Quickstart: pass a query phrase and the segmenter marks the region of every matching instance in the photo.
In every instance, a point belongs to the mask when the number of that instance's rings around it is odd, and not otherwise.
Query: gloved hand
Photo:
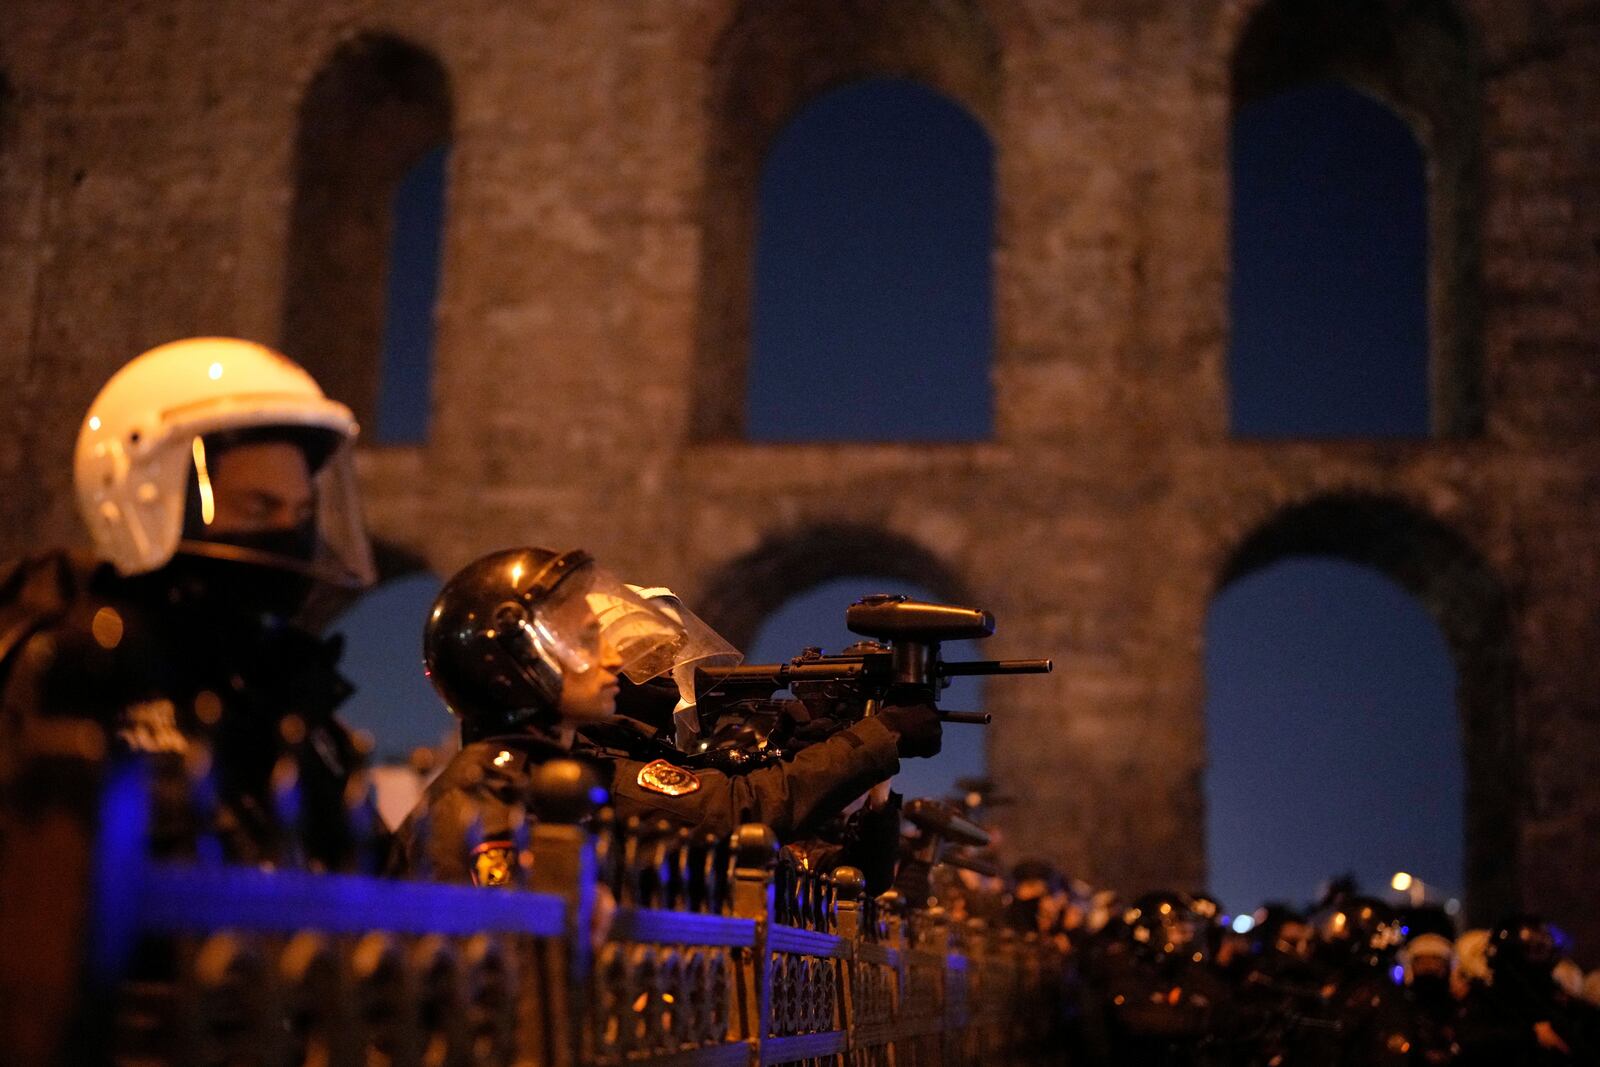
[[[896,735],[898,754],[903,757],[930,757],[938,754],[942,746],[942,725],[938,710],[930,703],[885,706],[878,714],[878,719]]]

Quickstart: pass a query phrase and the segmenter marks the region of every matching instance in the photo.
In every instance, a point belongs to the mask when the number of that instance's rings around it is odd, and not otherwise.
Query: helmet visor
[[[592,669],[610,654],[620,661],[617,669],[633,678],[639,665],[661,655],[661,649],[678,640],[678,624],[607,571],[588,560],[560,579],[550,591],[534,598],[525,627],[543,655],[564,673],[582,673]]]
[[[360,589],[375,582],[375,568],[361,513],[352,444],[329,432],[286,428],[280,432],[271,428],[251,432],[247,444],[291,445],[306,457],[298,475],[285,474],[295,465],[259,465],[245,459],[246,475],[236,474],[239,442],[219,444],[215,439],[196,435],[189,440],[186,449],[190,481],[181,549],[188,553],[277,568],[300,574],[337,588]],[[309,500],[310,516],[287,527],[274,522],[260,528],[230,526],[223,520],[236,496],[256,505],[281,498]]]
[[[669,674],[677,685],[683,698],[690,703],[694,702],[694,675],[697,668],[704,668],[715,674],[736,667],[743,659],[742,654],[706,623],[684,606],[679,598],[668,589],[630,586],[630,590],[669,620],[673,631],[666,642],[655,641],[653,631],[649,635],[649,650],[631,663],[625,670],[630,680],[638,683]],[[614,642],[620,647],[634,638],[639,622],[625,612],[613,617]]]
[[[347,588],[364,588],[376,582],[376,569],[360,503],[360,492],[354,464],[354,443],[347,441],[342,443],[323,464],[314,477],[316,504],[317,541],[314,552],[313,565],[319,575],[332,584]]]

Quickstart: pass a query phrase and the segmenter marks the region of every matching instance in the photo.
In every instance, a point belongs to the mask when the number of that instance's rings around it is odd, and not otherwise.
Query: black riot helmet
[[[1188,894],[1188,898],[1192,912],[1207,926],[1220,925],[1224,909],[1219,899],[1210,892],[1202,890]]]
[[[1371,897],[1353,895],[1344,897],[1318,912],[1313,919],[1316,935],[1316,951],[1332,967],[1378,968],[1388,963],[1403,942],[1402,923],[1396,910],[1386,903]]]
[[[1528,914],[1515,914],[1499,922],[1490,933],[1485,955],[1498,987],[1502,979],[1508,979],[1541,989],[1550,983],[1553,971],[1562,954],[1562,947],[1556,931],[1539,916]]]
[[[424,630],[424,664],[429,679],[462,724],[463,738],[469,741],[530,726],[552,726],[560,719],[563,682],[584,672],[601,669],[606,659],[639,682],[651,676],[661,660],[670,668],[673,656],[662,651],[682,642],[682,627],[597,565],[591,556],[579,549],[562,553],[528,547],[495,552],[466,566],[447,582],[434,603]]]
[[[1177,960],[1202,950],[1197,938],[1203,921],[1195,914],[1187,897],[1178,892],[1152,892],[1139,897],[1122,915],[1127,938],[1131,941],[1135,954],[1151,961]]]
[[[1220,947],[1226,929],[1224,925],[1224,908],[1221,901],[1209,891],[1203,890],[1187,894],[1190,908],[1199,925],[1200,939],[1204,945],[1208,954],[1214,957]]]

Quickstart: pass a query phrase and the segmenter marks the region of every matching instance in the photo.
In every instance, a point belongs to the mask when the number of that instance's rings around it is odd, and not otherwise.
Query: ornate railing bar
[[[488,894],[471,887],[421,883],[388,882],[366,877],[304,873],[296,871],[264,872],[246,868],[150,865],[139,875],[139,926],[149,932],[169,932],[240,928],[256,931],[290,932],[311,928],[327,933],[358,933],[377,930],[399,933],[465,936],[486,931],[558,938],[565,927],[565,903],[556,896],[525,892]]]

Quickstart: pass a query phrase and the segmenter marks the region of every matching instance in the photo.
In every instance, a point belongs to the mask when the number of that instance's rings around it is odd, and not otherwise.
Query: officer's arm
[[[835,813],[877,783],[894,775],[899,769],[896,734],[875,718],[868,718],[797,754],[792,760],[746,773],[731,776],[715,770],[693,771],[693,784],[683,791],[685,783],[670,787],[681,792],[676,796],[665,793],[643,762],[618,760],[612,787],[619,816],[661,817],[692,826],[697,832],[726,835],[747,821],[769,824],[781,839],[790,836],[815,816]]]
[[[480,781],[457,781],[455,763],[436,782],[396,832],[385,871],[391,876],[465,884],[503,885],[511,872],[505,865],[512,850],[511,809],[491,790],[483,788]]]

